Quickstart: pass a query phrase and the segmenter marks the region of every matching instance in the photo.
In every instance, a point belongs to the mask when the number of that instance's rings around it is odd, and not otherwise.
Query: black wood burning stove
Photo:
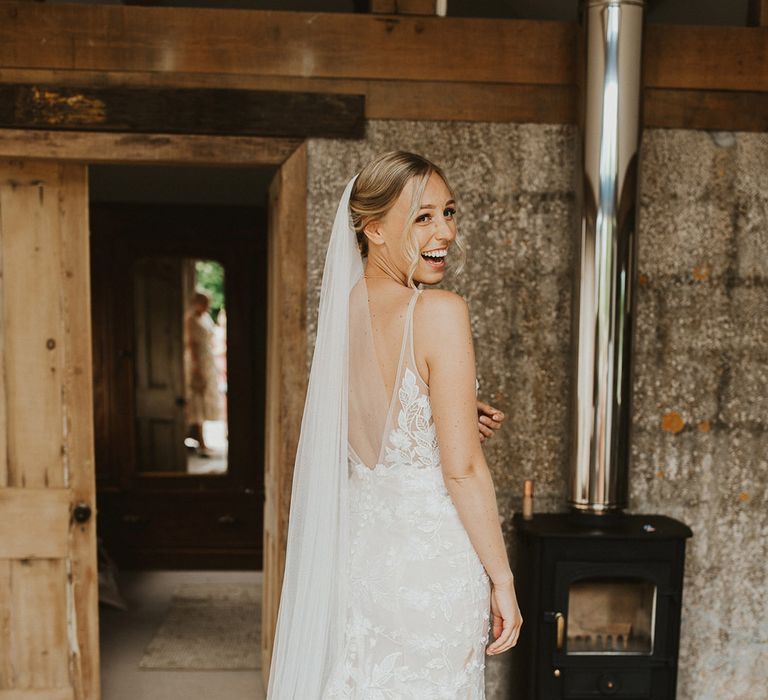
[[[516,585],[524,620],[518,645],[512,650],[516,700],[582,700],[608,697],[637,700],[669,700],[675,698],[685,544],[692,531],[685,525],[665,516],[559,514],[537,514],[530,520],[515,516],[517,536]]]

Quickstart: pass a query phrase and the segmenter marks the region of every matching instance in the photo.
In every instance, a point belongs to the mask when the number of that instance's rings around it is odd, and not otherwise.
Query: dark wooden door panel
[[[187,456],[184,449],[185,426],[184,407],[183,340],[182,259],[175,257],[153,257],[136,260],[134,264],[134,324],[136,347],[134,358],[136,394],[135,398],[137,441],[136,459],[139,471],[161,471],[184,472],[187,467]]]

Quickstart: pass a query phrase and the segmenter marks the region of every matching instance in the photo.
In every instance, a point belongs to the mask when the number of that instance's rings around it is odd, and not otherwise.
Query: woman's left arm
[[[467,304],[460,296],[443,290],[430,290],[423,295],[424,303],[417,306],[420,343],[429,371],[430,398],[445,484],[470,539],[491,580],[496,584],[512,580],[512,574],[501,529],[494,484],[481,447],[477,429],[475,361]]]

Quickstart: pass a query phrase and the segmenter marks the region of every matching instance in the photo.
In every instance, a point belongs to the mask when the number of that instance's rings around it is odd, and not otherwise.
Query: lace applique
[[[440,459],[435,428],[432,418],[431,405],[427,395],[421,392],[414,372],[406,367],[398,395],[401,408],[398,414],[397,427],[392,429],[388,437],[388,445],[385,449],[385,463],[401,466],[412,465],[425,468],[435,468],[440,466]]]

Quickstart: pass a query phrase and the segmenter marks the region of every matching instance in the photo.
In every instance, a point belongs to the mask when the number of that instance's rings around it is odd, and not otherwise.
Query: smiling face
[[[441,282],[451,255],[450,249],[456,238],[456,206],[453,196],[441,176],[433,171],[427,181],[417,209],[412,213],[414,191],[418,184],[417,177],[409,180],[392,207],[381,220],[371,222],[364,228],[369,242],[369,263],[406,282],[414,258],[417,262],[413,275],[414,282],[431,285]]]

